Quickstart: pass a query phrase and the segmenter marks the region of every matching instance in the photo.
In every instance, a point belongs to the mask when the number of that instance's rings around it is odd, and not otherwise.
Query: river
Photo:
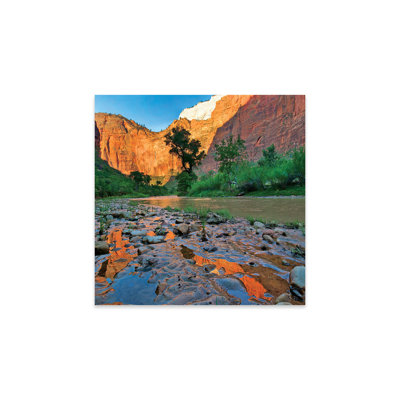
[[[131,199],[140,203],[165,207],[169,206],[173,208],[183,208],[191,206],[198,209],[203,208],[208,208],[212,210],[225,209],[229,211],[234,217],[249,217],[258,218],[269,221],[275,221],[281,223],[292,222],[296,221],[301,222],[305,222],[305,197],[232,197],[210,198],[198,198],[171,196],[158,196],[155,197]]]

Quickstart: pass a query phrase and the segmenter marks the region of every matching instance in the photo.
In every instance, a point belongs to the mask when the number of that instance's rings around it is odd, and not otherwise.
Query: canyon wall
[[[273,144],[274,144],[278,152],[282,153],[295,147],[305,146],[305,96],[301,95],[286,95],[266,96],[258,95],[252,97],[244,106],[239,109],[237,113],[215,132],[206,157],[203,161],[201,168],[204,171],[209,171],[217,168],[217,164],[214,159],[213,155],[215,152],[215,144],[220,144],[220,142],[231,134],[235,137],[239,135],[245,142],[248,158],[254,161],[259,159],[262,155],[262,150]]]
[[[239,133],[246,142],[249,159],[254,160],[259,158],[263,149],[274,143],[278,151],[285,151],[296,146],[305,145],[305,96],[272,96],[228,95],[212,99],[209,111],[206,104],[200,104],[190,109],[184,110],[178,120],[173,121],[166,130],[159,132],[153,132],[138,124],[121,116],[96,112],[95,119],[95,143],[101,158],[107,161],[109,165],[125,174],[138,170],[153,177],[153,183],[157,180],[166,183],[172,175],[179,173],[181,169],[181,164],[177,157],[170,154],[169,149],[164,142],[164,136],[174,127],[179,127],[187,129],[194,139],[198,139],[207,155],[201,166],[202,171],[208,171],[217,167],[212,155],[215,149],[215,144],[219,143],[231,133],[236,137]]]

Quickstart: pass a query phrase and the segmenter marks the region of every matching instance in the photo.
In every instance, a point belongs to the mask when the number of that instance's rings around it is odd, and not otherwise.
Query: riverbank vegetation
[[[168,189],[160,185],[154,185],[150,184],[150,177],[140,173],[136,173],[129,177],[109,166],[106,161],[102,160],[95,151],[95,198],[118,197],[136,197],[140,198],[144,197],[168,194]]]
[[[219,161],[219,169],[217,173],[211,172],[202,176],[198,180],[193,183],[188,191],[188,195],[194,197],[207,197],[228,196],[247,195],[256,196],[305,195],[305,151],[303,147],[292,150],[284,154],[277,153],[273,145],[263,151],[263,156],[256,162],[247,161],[243,155],[239,151],[237,160],[229,160],[229,164]],[[233,146],[240,147],[240,136],[236,142],[232,141],[221,144],[226,147]],[[216,161],[221,160],[221,156],[217,154]],[[228,152],[224,149],[225,154]]]
[[[174,128],[165,138],[166,145],[170,147],[170,153],[181,159],[183,171],[176,177],[177,183],[177,192],[179,196],[206,197],[251,195],[256,196],[305,195],[305,151],[304,147],[293,149],[283,154],[278,153],[273,144],[264,150],[261,158],[256,162],[249,161],[246,152],[245,141],[239,136],[235,138],[231,135],[215,146],[214,160],[218,163],[218,172],[212,171],[199,177],[194,172],[195,167],[199,166],[205,156],[204,151],[200,152],[200,142],[190,138],[190,132],[183,129]]]

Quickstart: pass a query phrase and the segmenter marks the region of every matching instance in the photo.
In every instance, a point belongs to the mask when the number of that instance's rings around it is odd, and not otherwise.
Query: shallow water
[[[235,217],[252,217],[270,221],[276,221],[281,223],[297,221],[301,222],[305,222],[305,198],[299,197],[285,197],[255,198],[246,197],[228,198],[192,198],[173,196],[160,196],[141,199],[134,199],[141,203],[146,204],[154,205],[162,207],[183,208],[191,206],[197,208],[208,208],[213,210],[226,209]]]
[[[95,272],[96,282],[96,304],[144,304],[148,305],[167,304],[273,304],[279,295],[286,293],[290,294],[289,273],[296,265],[304,265],[304,257],[294,250],[299,246],[304,249],[304,234],[298,229],[278,228],[267,232],[275,237],[272,243],[265,241],[261,232],[250,225],[248,221],[241,218],[218,225],[205,224],[203,229],[201,222],[193,215],[166,211],[156,206],[132,206],[127,199],[106,203],[99,202],[96,208],[96,240],[104,240],[111,246],[108,254],[96,256]],[[117,216],[112,219],[104,232],[99,234],[100,220],[114,211],[123,212],[125,216]],[[176,229],[182,222],[177,219],[182,217],[191,227],[189,234],[183,235],[177,233]],[[162,242],[149,246],[145,237],[157,237],[162,227],[164,238]],[[291,296],[291,304],[304,304],[304,300]]]

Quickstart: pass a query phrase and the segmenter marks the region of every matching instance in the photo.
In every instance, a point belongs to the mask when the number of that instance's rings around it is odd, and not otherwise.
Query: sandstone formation
[[[305,145],[305,96],[298,95],[294,96],[280,95],[273,96],[249,95],[229,95],[227,96],[213,96],[210,101],[201,103],[191,108],[183,110],[178,120],[173,121],[166,130],[159,132],[153,132],[138,124],[119,115],[100,113],[95,114],[95,143],[101,158],[106,161],[112,167],[127,175],[131,172],[137,170],[153,177],[153,181],[159,180],[166,183],[171,176],[175,175],[181,171],[180,161],[174,156],[169,153],[169,149],[164,142],[164,136],[174,127],[182,127],[191,132],[193,138],[198,139],[207,155],[201,166],[202,171],[208,171],[217,167],[213,157],[215,146],[232,133],[235,137],[239,134],[245,140],[249,159],[256,160],[261,156],[262,150],[271,144],[275,144],[278,151],[285,151],[296,146]]]

